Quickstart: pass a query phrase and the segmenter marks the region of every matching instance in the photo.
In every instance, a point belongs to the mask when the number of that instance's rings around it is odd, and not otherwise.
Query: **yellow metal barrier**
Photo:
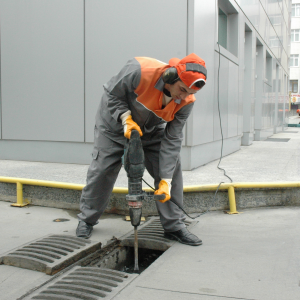
[[[57,188],[78,190],[82,190],[85,185],[57,182],[37,180],[28,179],[22,178],[4,177],[0,177],[0,182],[11,183],[15,183],[17,186],[17,202],[12,204],[12,206],[22,207],[30,203],[23,200],[23,185],[29,185],[49,187]],[[238,212],[236,209],[235,188],[240,189],[247,189],[252,188],[256,189],[265,188],[291,188],[300,187],[300,182],[279,182],[263,183],[248,182],[244,183],[225,183],[220,186],[218,190],[228,190],[229,204],[230,209],[229,214],[237,214]],[[186,193],[193,192],[216,191],[219,185],[217,183],[212,185],[185,186],[183,190]],[[128,194],[128,188],[120,188],[116,187],[113,189],[113,193]],[[143,189],[148,192],[153,190],[149,188]]]
[[[12,206],[21,207],[25,206],[29,204],[26,200],[24,204],[23,197],[23,184],[19,182],[17,182],[17,202],[10,205]]]
[[[234,188],[233,186],[229,186],[228,189],[229,204],[230,208],[230,212],[227,213],[232,214],[236,214],[238,213],[236,209],[236,205],[235,194]]]

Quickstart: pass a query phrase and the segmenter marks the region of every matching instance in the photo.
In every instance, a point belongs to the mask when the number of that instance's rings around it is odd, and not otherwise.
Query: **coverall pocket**
[[[94,149],[92,153],[92,157],[95,161],[98,157],[99,151],[98,149]]]

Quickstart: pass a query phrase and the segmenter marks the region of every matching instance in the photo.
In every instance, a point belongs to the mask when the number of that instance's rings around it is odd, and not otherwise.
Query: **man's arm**
[[[180,109],[175,115],[175,119],[168,123],[165,129],[164,136],[161,142],[161,146],[159,158],[159,170],[160,178],[165,179],[172,179],[173,175],[179,155],[183,138],[183,133],[182,131],[187,119],[190,114],[193,107],[194,103],[185,106]]]
[[[104,86],[105,91],[108,97],[107,106],[108,110],[115,121],[120,122],[120,116],[128,111],[129,111],[129,107],[127,98],[127,94],[134,92],[139,84],[141,76],[141,70],[139,62],[135,59],[130,59],[117,75],[113,76]]]

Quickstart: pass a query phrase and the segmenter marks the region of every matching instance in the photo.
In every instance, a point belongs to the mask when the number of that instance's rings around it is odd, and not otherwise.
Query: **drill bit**
[[[134,269],[135,273],[138,273],[139,269],[138,262],[138,235],[137,226],[134,226],[134,238],[135,236],[134,243]]]

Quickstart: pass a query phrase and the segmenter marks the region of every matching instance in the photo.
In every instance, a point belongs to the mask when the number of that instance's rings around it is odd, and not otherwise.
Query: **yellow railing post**
[[[235,194],[234,187],[229,185],[228,190],[229,203],[230,211],[226,213],[231,214],[236,214],[240,213],[236,210],[236,205]]]
[[[185,194],[186,193],[191,192],[191,193],[208,191],[214,191],[219,188],[219,190],[228,190],[228,194],[230,210],[229,214],[236,214],[240,213],[236,210],[236,206],[235,193],[234,188],[243,189],[259,189],[263,188],[267,189],[272,188],[300,188],[300,182],[264,182],[266,183],[258,182],[243,182],[241,183],[225,183],[220,186],[217,184],[204,185],[192,186],[185,186],[183,190]],[[23,201],[23,185],[45,186],[46,187],[67,189],[82,190],[85,185],[79,184],[75,184],[59,182],[45,181],[21,178],[1,177],[0,175],[0,182],[11,183],[17,183],[17,203],[12,204],[12,206],[22,207],[28,204],[27,201]],[[115,187],[112,192],[114,193],[127,194],[129,189],[125,188],[121,188]],[[149,192],[152,189],[146,188],[145,191]]]
[[[24,203],[23,198],[23,184],[19,182],[16,183],[17,187],[17,202],[12,204],[11,205],[11,206],[22,207],[27,205],[30,203]]]

